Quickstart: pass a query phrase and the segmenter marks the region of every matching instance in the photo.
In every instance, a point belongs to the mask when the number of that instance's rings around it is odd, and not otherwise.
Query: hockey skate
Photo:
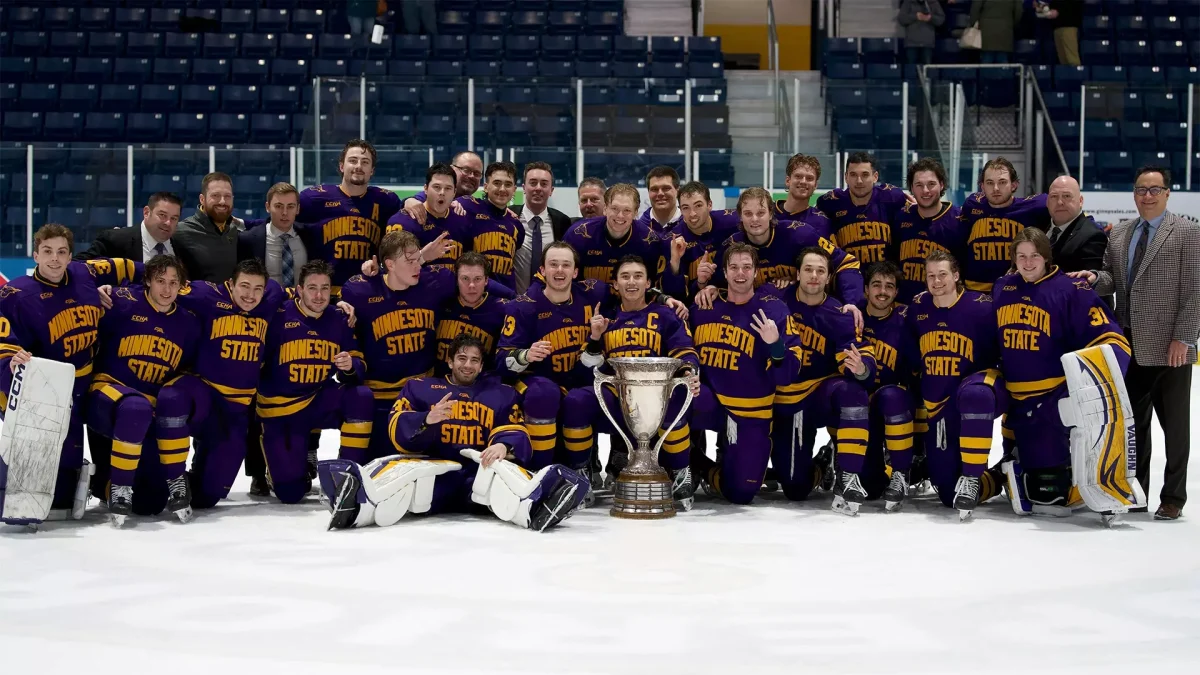
[[[569,516],[576,510],[581,502],[576,497],[577,491],[583,488],[575,483],[568,481],[562,481],[551,490],[549,495],[534,504],[529,515],[529,529],[540,532],[556,525]]]
[[[168,482],[169,497],[167,507],[183,524],[189,522],[194,515],[190,504],[191,498],[190,490],[186,473]]]
[[[132,488],[129,486],[124,486],[112,485],[110,489],[109,503],[110,519],[110,523],[118,529],[122,527],[127,518],[132,513]]]
[[[857,473],[844,472],[839,474],[834,491],[834,496],[832,504],[832,510],[837,513],[853,517],[858,515],[859,509],[866,499],[866,492]]]
[[[675,504],[678,509],[684,511],[689,511],[693,508],[695,488],[692,477],[690,467],[684,467],[684,468],[670,473],[673,480],[672,496]]]
[[[827,492],[834,490],[836,474],[835,469],[835,454],[832,444],[827,444],[821,448],[815,456],[813,461],[815,469],[820,472],[820,481],[816,486],[822,491]]]
[[[909,484],[909,480],[904,471],[894,470],[889,483],[882,493],[882,497],[885,503],[885,511],[890,512],[894,512],[900,509],[908,494]]]
[[[953,507],[959,511],[960,522],[964,522],[971,518],[973,510],[978,506],[980,496],[981,482],[979,478],[964,476],[960,476],[956,484]]]

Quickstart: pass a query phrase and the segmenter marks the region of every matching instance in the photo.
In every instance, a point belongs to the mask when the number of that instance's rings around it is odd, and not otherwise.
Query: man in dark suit
[[[519,215],[520,220],[525,229],[525,236],[522,248],[516,253],[514,267],[516,279],[515,292],[523,294],[541,264],[542,253],[552,242],[561,241],[571,223],[570,216],[547,206],[554,189],[552,167],[544,162],[531,162],[525,166],[523,187],[525,202]]]
[[[83,261],[98,258],[122,258],[146,262],[158,254],[175,255],[173,240],[181,214],[182,200],[176,195],[166,191],[152,194],[143,210],[143,220],[138,227],[120,227],[101,231],[96,235],[87,251],[76,254],[75,259]]]
[[[272,186],[267,193],[265,207],[269,215],[268,221],[241,232],[238,237],[238,261],[254,258],[264,261],[269,277],[285,288],[294,287],[301,267],[309,261],[308,249],[295,222],[299,207],[297,188],[288,183],[282,182]]]
[[[1090,216],[1083,212],[1083,200],[1078,182],[1070,176],[1061,176],[1052,182],[1047,194],[1047,206],[1052,220],[1046,232],[1051,242],[1054,263],[1065,273],[1101,269],[1104,252],[1108,244],[1107,234]],[[1111,309],[1114,305],[1112,294],[1102,297]]]
[[[1200,223],[1167,210],[1171,172],[1163,167],[1141,167],[1136,174],[1133,197],[1140,217],[1119,223],[1112,229],[1100,269],[1073,274],[1089,281],[1101,295],[1116,293],[1118,319],[1134,351],[1124,380],[1133,407],[1137,452],[1137,479],[1149,497],[1152,411],[1163,429],[1166,463],[1159,507],[1154,516],[1159,520],[1178,520],[1186,501],[1187,465],[1189,459],[1192,366],[1197,360],[1197,341],[1200,336],[1200,246]]]

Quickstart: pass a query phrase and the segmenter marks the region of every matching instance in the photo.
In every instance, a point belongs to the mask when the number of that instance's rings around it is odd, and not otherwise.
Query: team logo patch
[[[135,322],[148,322],[148,317],[139,315],[131,315],[131,320]]]

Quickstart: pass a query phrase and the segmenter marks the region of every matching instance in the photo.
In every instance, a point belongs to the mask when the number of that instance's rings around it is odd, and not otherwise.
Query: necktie
[[[155,245],[153,249],[156,255],[166,255],[166,250],[165,245],[160,242]]]
[[[542,225],[542,218],[539,216],[534,216],[530,221],[530,226],[532,230],[532,239],[530,260],[527,285],[532,283],[540,264],[543,246]]]
[[[1132,264],[1127,275],[1127,292],[1131,290],[1145,253],[1149,237],[1149,222],[1144,220],[1139,224],[1138,229],[1135,233],[1137,237]]]
[[[1049,237],[1049,241],[1052,246],[1057,242],[1059,238],[1061,233],[1061,229],[1057,226],[1051,227],[1051,232]]]
[[[293,255],[289,244],[292,234],[282,234],[280,238],[282,248],[281,251],[281,269],[282,285],[286,288],[292,287],[294,283],[294,264]]]

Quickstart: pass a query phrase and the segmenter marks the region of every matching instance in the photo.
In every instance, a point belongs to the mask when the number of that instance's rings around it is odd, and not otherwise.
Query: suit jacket
[[[83,261],[98,258],[122,258],[142,262],[143,256],[142,227],[140,223],[132,227],[121,227],[102,230],[94,237],[88,250],[74,255],[75,260]],[[171,241],[173,251],[178,251],[176,242],[173,237]]]
[[[1052,247],[1053,263],[1064,272],[1088,271],[1101,269],[1103,265],[1103,256],[1108,244],[1108,235],[1094,220],[1091,216],[1082,212],[1064,228],[1064,232]],[[1114,308],[1114,299],[1111,294],[1102,297],[1110,308]],[[1049,225],[1043,230],[1049,234]]]
[[[257,258],[265,263],[266,257],[266,225],[258,225],[239,233],[237,245],[237,258],[239,262],[253,258]]]
[[[1148,366],[1167,366],[1167,350],[1170,342],[1176,339],[1189,345],[1186,363],[1195,363],[1197,357],[1195,344],[1200,336],[1200,258],[1195,253],[1200,250],[1200,223],[1166,211],[1153,239],[1148,245],[1131,289],[1127,288],[1129,249],[1134,229],[1141,219],[1122,221],[1111,230],[1095,286],[1099,295],[1116,294],[1118,320],[1131,334],[1131,342],[1138,364]]]
[[[562,241],[568,228],[572,223],[572,219],[564,213],[548,206],[547,211],[551,220],[552,229],[555,241]]]

